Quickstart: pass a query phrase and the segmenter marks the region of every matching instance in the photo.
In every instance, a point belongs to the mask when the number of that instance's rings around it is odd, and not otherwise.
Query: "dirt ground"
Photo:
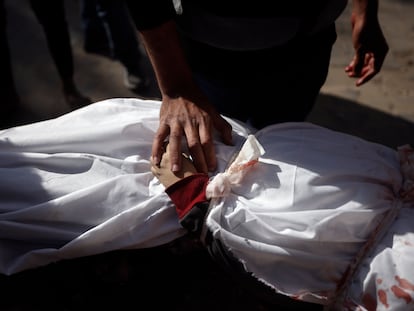
[[[210,260],[203,248],[187,246],[189,241],[185,240],[163,247],[149,250],[121,251],[97,256],[62,262],[9,277],[0,275],[0,310],[94,310],[100,308],[107,310],[145,310],[163,308],[171,310],[288,310],[284,308],[271,308],[260,302],[239,286],[238,282],[227,275]],[[359,88],[343,72],[353,55],[350,35],[349,6],[337,22],[338,38],[334,48],[329,76],[315,109],[309,117],[309,121],[340,131],[348,133],[393,147],[408,143],[414,144],[414,18],[414,0],[382,0],[380,4],[380,21],[389,44],[390,50],[381,73],[368,84]],[[6,1],[9,17],[8,30],[15,78],[25,111],[24,115],[11,121],[11,126],[56,117],[70,111],[62,96],[56,71],[48,52],[43,33],[26,1]],[[108,98],[125,97],[153,98],[159,96],[154,80],[146,93],[136,94],[126,89],[123,83],[123,68],[119,63],[100,56],[88,54],[83,51],[83,38],[80,17],[80,2],[76,0],[66,0],[67,15],[70,26],[75,62],[76,80],[80,90],[95,102]],[[148,64],[144,64],[150,78],[153,74]]]

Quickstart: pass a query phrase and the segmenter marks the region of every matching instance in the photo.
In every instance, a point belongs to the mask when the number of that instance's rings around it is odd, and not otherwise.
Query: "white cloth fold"
[[[158,122],[159,101],[139,101],[118,99],[100,102],[55,119],[0,131],[0,273],[10,274],[64,259],[101,253],[117,249],[151,247],[171,241],[185,233],[179,226],[171,203],[163,188],[151,173],[149,160],[153,134]]]
[[[279,292],[294,298],[320,303],[337,310],[412,310],[414,295],[414,204],[405,193],[411,193],[412,171],[412,153],[406,148],[397,150],[307,123],[289,123],[270,126],[256,133],[245,124],[228,119],[233,127],[234,146],[224,145],[216,136],[215,143],[218,160],[218,173],[225,171],[249,135],[253,134],[265,151],[256,163],[226,197],[214,201],[206,223],[214,235],[226,245],[253,275]],[[99,102],[54,119],[0,131],[0,273],[12,274],[59,260],[101,253],[118,249],[152,247],[169,242],[185,234],[179,223],[175,210],[163,187],[150,171],[150,155],[153,136],[158,126],[160,101],[134,99],[112,99]],[[340,283],[346,278],[347,284]]]
[[[405,210],[413,208],[413,202],[403,202],[398,194],[404,183],[396,150],[352,136],[332,131],[309,124],[290,123],[270,126],[256,133],[256,137],[265,150],[264,154],[244,178],[243,183],[234,189],[231,194],[216,201],[207,222],[216,237],[224,242],[251,273],[278,292],[292,297],[331,306],[336,304],[340,290],[348,284],[341,284],[345,277],[352,284],[359,275],[359,264],[354,268],[354,262],[362,260],[371,253],[376,244],[366,246],[373,238],[377,244],[383,235],[394,235],[387,228],[394,220],[387,221],[391,211]],[[390,279],[386,266],[380,265],[371,271],[380,271],[384,279]],[[404,274],[410,284],[414,284],[414,272]],[[406,247],[413,247],[414,240],[408,235]],[[404,257],[407,263],[414,265],[414,258]],[[362,306],[362,296],[352,299],[358,301],[358,307]],[[390,258],[386,264],[393,265],[394,261]],[[353,271],[348,277],[348,269]],[[370,293],[375,300],[376,294]],[[344,300],[349,301],[348,295]]]
[[[206,188],[206,195],[207,199],[214,199],[228,195],[231,191],[232,187],[236,187],[241,184],[244,176],[248,173],[249,169],[257,163],[259,158],[264,152],[263,148],[257,140],[254,135],[250,134],[247,138],[233,162],[232,160],[230,166],[224,171],[226,172],[216,174],[213,178],[211,178]]]

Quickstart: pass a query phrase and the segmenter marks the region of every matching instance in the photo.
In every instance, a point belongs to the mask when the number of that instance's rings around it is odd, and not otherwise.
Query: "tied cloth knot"
[[[260,156],[264,154],[264,149],[254,135],[249,135],[246,140],[235,159],[227,169],[223,173],[219,173],[210,180],[206,188],[206,195],[207,199],[223,197],[227,196],[230,192],[233,186],[240,184],[243,178],[252,167],[257,163]]]

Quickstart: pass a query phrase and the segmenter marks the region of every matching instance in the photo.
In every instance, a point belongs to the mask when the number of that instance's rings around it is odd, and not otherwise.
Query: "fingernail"
[[[172,171],[174,172],[178,172],[179,170],[179,166],[176,164],[175,163],[172,167]]]

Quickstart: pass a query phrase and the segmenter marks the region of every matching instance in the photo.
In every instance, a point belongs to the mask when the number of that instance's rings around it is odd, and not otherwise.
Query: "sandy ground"
[[[236,282],[225,275],[208,259],[204,251],[197,248],[188,253],[188,247],[174,245],[159,249],[109,254],[62,263],[9,278],[0,276],[0,310],[87,310],[104,307],[120,310],[149,309],[144,307],[147,303],[153,308],[165,306],[172,310],[269,310],[238,287]],[[408,143],[414,144],[414,18],[414,0],[382,0],[380,4],[380,19],[390,50],[381,73],[368,84],[358,89],[343,71],[353,56],[350,33],[349,7],[338,21],[338,39],[334,47],[329,77],[309,121],[393,147]],[[70,111],[62,96],[56,70],[51,60],[42,31],[26,2],[6,0],[9,16],[8,31],[16,83],[26,112],[25,117],[10,121],[15,125],[27,122],[52,118]],[[66,0],[67,14],[70,26],[75,61],[76,81],[80,90],[94,101],[118,97],[158,97],[157,87],[153,81],[148,92],[144,94],[136,94],[126,89],[123,83],[123,68],[118,62],[102,57],[85,53],[82,48],[83,40],[80,18],[80,1]],[[153,73],[148,65],[144,63],[151,78]]]
[[[330,72],[319,101],[312,114],[310,120],[322,125],[394,147],[406,143],[413,143],[414,139],[413,131],[414,113],[414,18],[414,0],[382,0],[380,4],[379,17],[385,36],[389,44],[390,49],[380,74],[367,84],[358,88],[354,86],[354,81],[348,78],[344,73],[344,68],[349,62],[353,55],[353,49],[351,43],[351,30],[349,22],[350,5],[339,19],[337,25],[338,38],[333,51]]]

